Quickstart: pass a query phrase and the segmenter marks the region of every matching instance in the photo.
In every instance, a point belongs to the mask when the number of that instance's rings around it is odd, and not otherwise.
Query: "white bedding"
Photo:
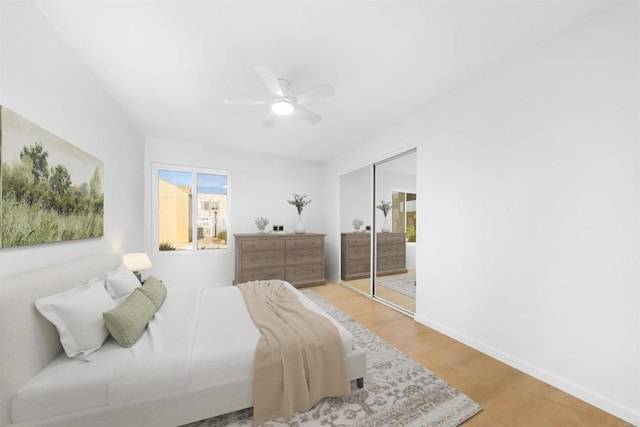
[[[173,395],[184,395],[215,384],[221,385],[252,377],[254,353],[260,335],[249,315],[239,290],[235,287],[168,288],[168,294],[163,306],[151,321],[139,341],[130,349],[120,348],[110,337],[90,362],[69,358],[63,353],[25,385],[14,397],[11,404],[11,414],[14,423],[26,422],[104,407],[117,407]],[[332,320],[339,330],[347,355],[354,349],[354,340],[351,334],[303,295],[297,293],[305,306]]]

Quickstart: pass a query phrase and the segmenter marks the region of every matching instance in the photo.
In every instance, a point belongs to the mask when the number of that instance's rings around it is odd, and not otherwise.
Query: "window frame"
[[[163,163],[152,162],[151,173],[152,173],[151,186],[152,232],[151,231],[152,249],[153,256],[176,256],[214,254],[219,253],[227,253],[230,248],[230,243],[229,239],[231,227],[231,193],[230,189],[231,185],[231,172],[227,170]],[[158,175],[160,170],[191,173],[192,177],[192,189],[196,190],[191,202],[192,223],[196,225],[192,227],[191,235],[192,239],[192,249],[161,251],[159,249],[159,224]],[[226,221],[227,243],[226,248],[201,250],[197,248],[197,236],[198,232],[197,221],[197,214],[199,210],[197,192],[197,174],[205,174],[222,175],[226,176],[227,182],[227,190],[226,194],[227,202],[227,216]]]

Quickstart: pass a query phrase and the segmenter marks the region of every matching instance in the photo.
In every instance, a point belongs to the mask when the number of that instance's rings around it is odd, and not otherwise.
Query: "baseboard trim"
[[[640,413],[624,405],[618,403],[598,393],[581,386],[531,363],[522,360],[491,346],[449,328],[424,316],[416,314],[413,318],[418,322],[496,359],[535,378],[555,387],[615,416],[635,425],[640,425]]]

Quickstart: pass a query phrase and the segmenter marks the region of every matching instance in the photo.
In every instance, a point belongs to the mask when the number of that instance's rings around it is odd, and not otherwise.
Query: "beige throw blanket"
[[[254,425],[275,418],[291,419],[296,412],[308,410],[323,397],[344,395],[350,393],[345,350],[337,328],[326,318],[304,307],[293,292],[280,280],[249,282],[237,285],[242,293],[252,319],[261,333],[255,354],[253,398],[254,402],[253,421]]]

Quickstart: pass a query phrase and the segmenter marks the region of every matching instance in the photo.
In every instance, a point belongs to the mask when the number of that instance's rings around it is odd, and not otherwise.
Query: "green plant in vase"
[[[377,209],[381,210],[385,218],[384,223],[381,228],[382,233],[383,232],[390,232],[390,227],[387,220],[388,213],[390,212],[391,208],[391,202],[387,202],[383,200],[379,202],[381,203],[376,206]]]
[[[300,195],[296,193],[293,193],[293,200],[288,200],[288,203],[295,206],[298,212],[298,222],[295,228],[295,233],[301,234],[305,233],[305,229],[302,223],[301,215],[303,208],[311,203],[311,200],[307,200],[307,195]]]

